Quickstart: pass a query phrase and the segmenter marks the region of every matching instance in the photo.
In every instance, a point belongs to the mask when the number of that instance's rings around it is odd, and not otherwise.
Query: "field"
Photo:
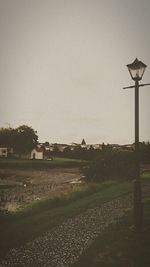
[[[52,198],[59,195],[64,194],[73,190],[78,180],[82,179],[82,174],[79,167],[82,162],[77,160],[73,160],[60,158],[54,158],[54,161],[42,161],[20,160],[11,160],[1,159],[0,162],[0,210],[10,211],[14,211],[19,208],[21,208],[34,201],[38,201],[41,199],[48,197]]]
[[[10,160],[7,165],[5,160],[0,161],[0,169],[1,193],[6,197],[2,199],[5,204],[5,211],[10,204],[10,211],[18,211],[16,212],[0,212],[0,220],[1,226],[0,233],[1,237],[0,252],[0,257],[3,259],[10,249],[15,247],[19,247],[29,242],[60,225],[68,219],[73,218],[85,212],[89,209],[94,209],[98,206],[127,195],[133,192],[133,185],[131,181],[121,182],[113,181],[109,181],[99,184],[93,184],[79,183],[82,179],[81,165],[86,163],[78,161],[71,161],[71,166],[68,159],[56,159],[55,162],[41,162],[40,168],[37,162],[25,161],[14,161]],[[131,266],[129,265],[120,265],[113,256],[120,247],[120,250],[117,255],[123,255],[121,250],[126,251],[128,246],[133,243],[130,241],[133,240],[132,231],[129,231],[129,237],[127,234],[127,230],[132,230],[132,216],[130,213],[128,218],[123,220],[122,223],[115,226],[111,225],[106,233],[96,240],[75,266],[91,266],[96,267],[100,264],[105,267],[106,258],[110,257],[110,260],[114,259],[114,264],[112,261],[109,266]],[[150,173],[147,166],[145,171],[142,176],[143,191],[146,199],[149,199],[150,185]],[[118,237],[123,237],[124,240],[127,240],[126,247],[121,247],[121,241]],[[150,206],[146,206],[146,223],[149,223],[148,210]],[[145,234],[143,243],[146,248],[148,242]],[[99,249],[99,246],[103,247],[102,253]],[[119,230],[119,236],[116,235]],[[143,253],[145,253],[145,247]]]
[[[14,159],[4,158],[0,158],[0,168],[2,168],[9,169],[7,168],[16,169],[32,169],[37,170],[44,169],[48,169],[62,167],[78,167],[83,165],[87,162],[85,161],[81,161],[83,160],[64,158],[58,157],[54,157],[53,160],[39,160],[21,159]]]
[[[130,183],[126,183],[117,184],[114,182],[108,182],[100,185],[85,185],[81,187],[66,195],[61,196],[50,199],[45,199],[28,206],[24,209],[20,211],[12,213],[1,214],[0,217],[1,224],[0,233],[1,238],[0,251],[0,257],[3,258],[10,248],[17,247],[24,245],[26,242],[31,241],[51,229],[59,225],[65,221],[69,218],[73,218],[85,212],[87,209],[92,208],[102,203],[104,203],[129,192],[131,192],[131,187]]]

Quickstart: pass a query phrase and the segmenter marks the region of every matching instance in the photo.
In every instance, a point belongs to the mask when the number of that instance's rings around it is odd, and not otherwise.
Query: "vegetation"
[[[39,236],[44,232],[59,224],[68,218],[76,215],[84,211],[90,207],[94,207],[99,204],[113,199],[121,195],[131,191],[132,187],[129,182],[122,183],[110,182],[111,181],[96,185],[88,185],[84,186],[72,193],[59,197],[52,199],[46,199],[26,207],[24,210],[13,213],[0,214],[0,222],[1,226],[0,230],[1,242],[0,254],[2,258],[8,250],[13,247],[22,245],[26,242],[33,239],[38,236]]]
[[[52,153],[53,156],[65,157],[68,158],[84,160],[92,160],[96,158],[101,154],[101,150],[99,149],[94,149],[91,145],[91,148],[87,150],[86,148],[82,148],[81,146],[78,146],[73,149],[75,150],[72,150],[68,147],[65,148],[63,152],[59,151],[57,147],[55,147],[53,152]]]
[[[140,144],[140,162],[144,164],[146,164],[150,163],[150,142],[145,142],[147,143],[143,142],[141,143]]]
[[[53,160],[41,160],[21,159],[1,158],[0,161],[0,168],[4,168],[5,169],[9,168],[18,169],[34,169],[38,170],[43,169],[57,168],[62,167],[78,167],[82,166],[86,164],[86,161],[73,159],[64,158],[58,157],[54,157]]]
[[[145,228],[142,234],[138,236],[136,236],[133,230],[132,226],[131,213],[126,218],[122,218],[122,221],[116,224],[109,226],[102,235],[95,240],[95,241],[84,254],[79,260],[73,267],[100,267],[98,266],[105,267],[125,267],[129,266],[136,267],[145,267],[150,266],[150,238],[149,240],[150,234],[150,201],[146,202],[148,203],[144,203],[144,224]]]
[[[73,193],[50,199],[46,199],[32,204],[20,211],[13,213],[0,214],[0,234],[1,238],[0,255],[3,258],[10,248],[22,245],[32,240],[53,227],[58,225],[68,218],[73,217],[89,208],[91,208],[103,203],[111,200],[132,191],[132,185],[131,181],[125,182],[108,181],[100,184],[88,184],[78,188]],[[116,226],[110,226],[104,235],[94,243],[94,248],[93,246],[89,249],[87,254],[85,254],[79,263],[79,266],[87,266],[98,267],[99,265],[95,265],[94,258],[99,257],[93,252],[96,251],[102,255],[102,259],[106,263],[107,255],[111,259],[114,253],[118,255],[125,252],[128,246],[130,247],[133,236],[130,228],[131,224],[131,215],[127,220]],[[143,173],[143,183],[146,183],[150,181],[150,173]],[[130,266],[128,265],[113,265],[100,265],[102,266]],[[117,251],[118,247],[124,251],[122,252]],[[147,213],[145,213],[144,217],[146,220]],[[87,256],[91,257],[92,263]],[[125,234],[129,231],[129,236]],[[89,260],[89,265],[87,264]]]
[[[13,213],[0,213],[0,222],[1,226],[0,231],[1,240],[0,255],[2,257],[7,253],[10,248],[22,245],[31,240],[39,236],[46,231],[59,224],[68,218],[75,216],[90,207],[95,207],[95,206],[132,191],[132,185],[130,181],[134,176],[135,167],[134,164],[134,152],[115,152],[106,148],[101,151],[92,149],[88,150],[79,147],[72,151],[68,148],[63,152],[59,152],[57,146],[53,153],[53,160],[32,160],[10,159],[0,159],[0,168],[33,169],[39,170],[41,169],[69,167],[82,167],[87,179],[90,183],[79,188],[72,193],[51,199],[45,199],[28,206],[23,210]],[[138,255],[143,255],[146,266],[150,266],[146,263],[147,257],[147,252],[141,246],[135,247],[136,242],[130,227],[131,225],[130,216],[116,226],[110,226],[108,230],[100,239],[98,238],[94,244],[82,258],[75,267],[84,266],[98,267],[100,265],[104,267],[115,266],[135,266],[135,256],[131,255],[131,250],[139,249]],[[36,143],[38,138],[35,131],[31,128],[27,126],[23,126],[16,129],[0,129],[0,142],[5,140],[5,144],[13,147],[16,152],[20,154],[29,152]],[[142,236],[142,246],[148,247],[148,241],[147,237],[150,232],[149,226],[147,226],[150,221],[150,215],[147,204],[145,204],[147,233]],[[145,164],[148,162],[149,148],[149,144],[143,145],[140,156]],[[149,173],[144,173],[143,176],[146,181],[149,177]],[[90,160],[90,163],[84,160]],[[28,140],[28,133],[30,137]],[[118,256],[113,257],[114,254]]]
[[[135,170],[134,159],[134,154],[133,152],[129,152],[109,151],[105,151],[98,156],[100,157],[98,157],[89,164],[89,167],[85,168],[84,171],[88,181],[97,181],[101,182],[102,181],[111,179],[124,180],[133,179]]]
[[[13,129],[14,128],[1,128],[0,131],[0,144],[9,148],[13,148],[14,152],[20,155],[28,153],[30,153],[37,143],[38,138],[37,133],[33,128],[25,125],[22,125],[17,128]]]
[[[90,161],[94,161],[104,156],[104,154],[115,154],[120,153],[119,156],[125,154],[125,158],[127,154],[128,154],[130,158],[130,153],[132,154],[133,150],[129,150],[115,151],[113,150],[111,145],[105,145],[103,142],[102,147],[102,149],[94,149],[92,145],[91,146],[88,150],[86,147],[82,147],[79,145],[74,148],[74,150],[71,150],[69,146],[65,148],[63,152],[59,151],[59,150],[57,146],[58,145],[54,146],[54,150],[55,151],[51,152],[53,156],[56,156],[69,158],[86,160]],[[140,160],[141,164],[146,164],[150,163],[150,143],[148,142],[144,142],[140,143]],[[84,139],[82,140],[83,144],[85,143]]]
[[[100,267],[98,266],[105,267],[125,267],[129,266],[134,267],[145,267],[150,266],[150,238],[149,240],[150,232],[150,200],[143,203],[144,214],[143,215],[144,221],[143,219],[144,231],[137,236],[133,230],[133,226],[132,211],[127,216],[122,218],[122,219],[119,223],[110,225],[94,242],[85,252],[79,259],[78,262],[73,265],[73,267]],[[142,183],[147,185],[150,181],[150,171],[147,171],[142,174],[141,179],[142,177]]]

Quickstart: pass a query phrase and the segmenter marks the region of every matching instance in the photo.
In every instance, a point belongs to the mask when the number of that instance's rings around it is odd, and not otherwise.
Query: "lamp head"
[[[135,81],[140,81],[142,78],[144,73],[147,66],[141,61],[140,61],[136,58],[133,63],[127,65],[128,69],[132,79]]]

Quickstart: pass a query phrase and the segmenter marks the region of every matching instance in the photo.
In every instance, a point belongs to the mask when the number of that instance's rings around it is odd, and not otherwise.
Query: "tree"
[[[64,151],[64,155],[65,153],[68,154],[72,151],[71,150],[69,146],[68,145],[66,148],[65,146],[63,153]]]
[[[13,147],[13,141],[14,133],[14,129],[10,128],[11,127],[7,128],[2,128],[4,127],[0,128],[0,145],[6,147],[10,148]]]
[[[148,142],[143,142],[139,144],[140,148],[140,162],[144,164],[149,164],[150,162],[150,143]]]
[[[14,128],[1,128],[0,131],[0,144],[4,146],[9,148],[13,148],[14,152],[20,154],[20,155],[23,154],[31,152],[31,151],[37,144],[37,142],[38,138],[37,133],[33,128],[26,125],[22,125],[17,128],[13,129]]]
[[[50,145],[48,141],[47,140],[44,144],[44,146],[49,147],[49,145]]]
[[[134,153],[132,152],[105,151],[106,152],[103,152],[95,159],[90,163],[89,167],[85,169],[85,174],[87,178],[88,181],[95,181],[100,182],[106,180],[113,180],[111,179],[118,180],[123,180],[134,179],[135,175],[135,166]]]
[[[58,144],[54,144],[53,153],[51,153],[55,156],[57,156],[61,154],[61,153],[57,145]]]
[[[33,128],[26,125],[22,125],[15,129],[14,138],[14,151],[19,154],[25,154],[31,152],[32,149],[36,146],[38,142],[38,138],[37,133]]]

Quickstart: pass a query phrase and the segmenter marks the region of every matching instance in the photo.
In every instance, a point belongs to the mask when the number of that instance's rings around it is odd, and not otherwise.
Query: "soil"
[[[34,201],[38,201],[41,199],[48,197],[60,196],[61,194],[65,194],[72,191],[77,186],[76,181],[78,181],[82,178],[82,174],[78,168],[65,168],[61,169],[57,169],[43,170],[36,171],[38,170],[24,170],[0,169],[0,211],[14,211],[19,208],[21,208],[30,203]]]

